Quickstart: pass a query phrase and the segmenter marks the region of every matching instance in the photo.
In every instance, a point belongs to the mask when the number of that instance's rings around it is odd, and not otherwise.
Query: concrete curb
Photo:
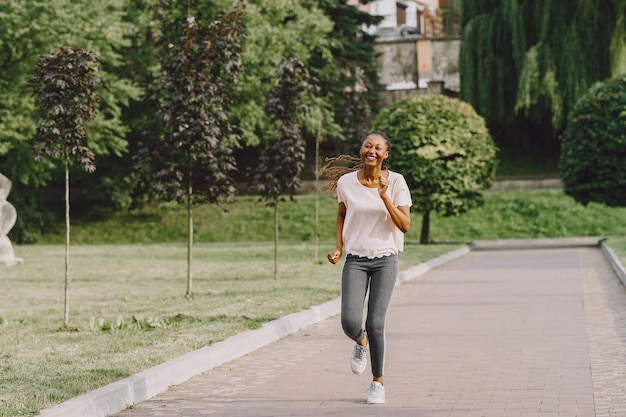
[[[604,238],[600,237],[568,237],[564,238],[549,238],[527,239],[505,239],[483,240],[476,240],[471,243],[472,250],[500,250],[523,249],[540,249],[557,248],[580,247],[598,246]]]
[[[399,272],[396,284],[396,287],[401,284],[411,280],[420,276],[435,268],[440,266],[452,260],[462,256],[470,252],[472,248],[469,246],[465,246],[453,251],[445,254],[420,264]]]
[[[609,261],[613,269],[624,286],[626,286],[626,270],[623,265],[619,258],[615,253],[609,246],[605,244],[604,239],[600,243],[600,247],[603,252]]]
[[[127,407],[144,401],[166,391],[170,386],[179,384],[199,374],[252,352],[311,325],[340,313],[340,299],[338,298],[303,311],[291,314],[265,324],[261,328],[240,333],[225,340],[173,359],[142,372],[71,399],[43,411],[38,417],[103,417],[120,412]],[[464,247],[400,272],[397,285],[415,278],[447,262],[464,255],[470,251],[470,247]]]
[[[497,250],[520,249],[554,248],[599,246],[623,285],[626,286],[626,269],[617,255],[605,242],[607,238],[601,237],[574,237],[570,238],[556,238],[534,239],[512,239],[490,240],[477,240],[472,242],[470,246],[472,250]]]

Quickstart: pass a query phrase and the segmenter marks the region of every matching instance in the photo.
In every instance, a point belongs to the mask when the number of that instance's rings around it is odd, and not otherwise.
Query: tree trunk
[[[279,202],[276,198],[274,208],[274,279],[277,280],[278,278],[278,254],[279,232]]]
[[[191,174],[189,174],[189,181],[187,191],[187,203],[188,225],[188,243],[187,266],[187,285],[186,296],[193,296],[193,288],[192,265],[193,239],[193,222],[192,199],[192,191]]]
[[[70,202],[69,195],[70,197],[69,180],[69,167],[68,156],[66,152],[65,159],[65,210],[66,232],[65,259],[65,278],[64,301],[65,305],[64,316],[64,323],[65,327],[69,327],[69,286],[70,282],[69,273],[69,258],[70,236]]]
[[[420,244],[427,244],[429,241],[429,237],[430,215],[430,211],[426,211],[423,215],[422,220],[421,231],[420,240]]]
[[[321,109],[318,113],[320,118],[319,123],[318,132],[316,138],[315,163],[315,179],[316,191],[315,204],[314,237],[314,263],[318,263],[318,251],[319,207],[320,192],[319,191],[319,170],[320,148],[320,143],[322,132],[322,124]]]

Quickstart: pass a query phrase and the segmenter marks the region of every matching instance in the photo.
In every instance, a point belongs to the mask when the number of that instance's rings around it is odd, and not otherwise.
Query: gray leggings
[[[397,255],[371,259],[351,255],[347,255],[343,269],[341,292],[341,323],[345,334],[357,343],[365,336],[363,328],[363,313],[366,295],[369,287],[369,297],[365,327],[369,341],[373,377],[382,377],[384,373],[385,345],[385,325],[386,315],[391,296],[397,279],[398,263]]]

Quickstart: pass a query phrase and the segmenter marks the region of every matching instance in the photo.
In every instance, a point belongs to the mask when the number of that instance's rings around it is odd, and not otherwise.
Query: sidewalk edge
[[[429,271],[450,261],[466,254],[473,250],[471,245],[468,245],[442,255],[420,264],[399,272],[396,286],[400,285],[417,277],[424,274]]]
[[[616,274],[624,286],[626,286],[626,270],[623,265],[619,258],[613,250],[606,244],[603,239],[600,243],[600,247],[603,252],[611,265]]]

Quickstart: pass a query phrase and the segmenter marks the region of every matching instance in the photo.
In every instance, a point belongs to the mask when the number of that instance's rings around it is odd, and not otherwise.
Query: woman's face
[[[388,158],[388,146],[386,140],[381,136],[377,134],[372,134],[364,139],[360,152],[360,156],[364,166],[381,166],[384,159]]]

